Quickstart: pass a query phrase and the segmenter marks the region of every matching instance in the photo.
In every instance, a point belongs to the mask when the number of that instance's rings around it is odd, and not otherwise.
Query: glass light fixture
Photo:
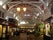
[[[25,6],[23,9],[24,13],[27,9]]]
[[[17,11],[20,12],[21,8],[20,10],[20,7],[17,7]]]

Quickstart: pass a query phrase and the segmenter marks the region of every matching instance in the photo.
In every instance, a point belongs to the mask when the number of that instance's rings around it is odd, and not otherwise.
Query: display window
[[[6,33],[6,28],[4,26],[3,31],[3,33]]]
[[[0,25],[0,38],[2,35],[2,25]]]

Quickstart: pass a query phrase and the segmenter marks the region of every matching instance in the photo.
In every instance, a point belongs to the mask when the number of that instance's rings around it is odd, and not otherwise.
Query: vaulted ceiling
[[[19,15],[19,20],[17,21],[25,21],[30,23],[33,24],[35,23],[35,19],[38,18],[39,15],[41,15],[40,9],[39,9],[36,7],[31,6],[27,4],[21,4],[20,6],[13,6],[15,7],[11,9],[10,14],[13,15],[12,18],[14,16],[14,12],[18,17]],[[16,7],[20,7],[21,8],[21,12],[18,12],[16,9],[18,8]],[[23,8],[25,7],[27,11],[24,12],[22,9]],[[24,5],[24,6],[23,7],[23,5]],[[13,12],[13,13],[12,14],[12,12]],[[9,15],[9,14],[8,13],[8,15]]]
[[[27,25],[30,26],[31,24],[34,24],[32,26],[36,23],[40,21],[40,18],[41,20],[44,20],[48,18],[51,16],[50,11],[49,12],[47,8],[44,11],[40,11],[40,9],[36,7],[33,6],[28,4],[19,4],[19,5],[16,5],[8,11],[8,13],[4,15],[6,15],[6,17],[11,17],[17,19],[19,21],[19,24],[21,22],[24,21],[24,23],[27,22],[28,24]],[[20,7],[21,8],[21,12],[19,12],[16,10],[17,9],[17,7]],[[23,8],[25,7],[27,10],[26,12],[23,12]],[[0,0],[0,1],[3,1],[3,0]],[[41,6],[38,4],[38,6]],[[9,6],[11,7],[12,5]],[[35,5],[37,5],[36,3]],[[50,0],[49,1],[50,1]],[[41,7],[40,8],[41,8]],[[30,24],[30,25],[29,25]],[[26,25],[25,26],[26,26]]]

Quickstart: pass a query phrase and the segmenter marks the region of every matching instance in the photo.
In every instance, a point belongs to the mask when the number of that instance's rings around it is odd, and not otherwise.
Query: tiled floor
[[[15,36],[11,38],[8,39],[11,40],[43,40],[43,37],[42,36],[36,37],[32,34],[28,35],[24,34],[26,33],[21,33],[20,36]]]
[[[28,35],[24,33],[21,33],[20,36],[17,36],[11,37],[7,40],[43,40],[43,37],[42,36],[36,37],[34,37],[36,36],[32,34]]]

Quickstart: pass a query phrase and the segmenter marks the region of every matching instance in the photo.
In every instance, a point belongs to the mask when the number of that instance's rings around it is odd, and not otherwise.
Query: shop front
[[[0,19],[0,37],[1,39],[6,38],[7,38],[8,32],[8,24],[6,20],[1,18]]]

